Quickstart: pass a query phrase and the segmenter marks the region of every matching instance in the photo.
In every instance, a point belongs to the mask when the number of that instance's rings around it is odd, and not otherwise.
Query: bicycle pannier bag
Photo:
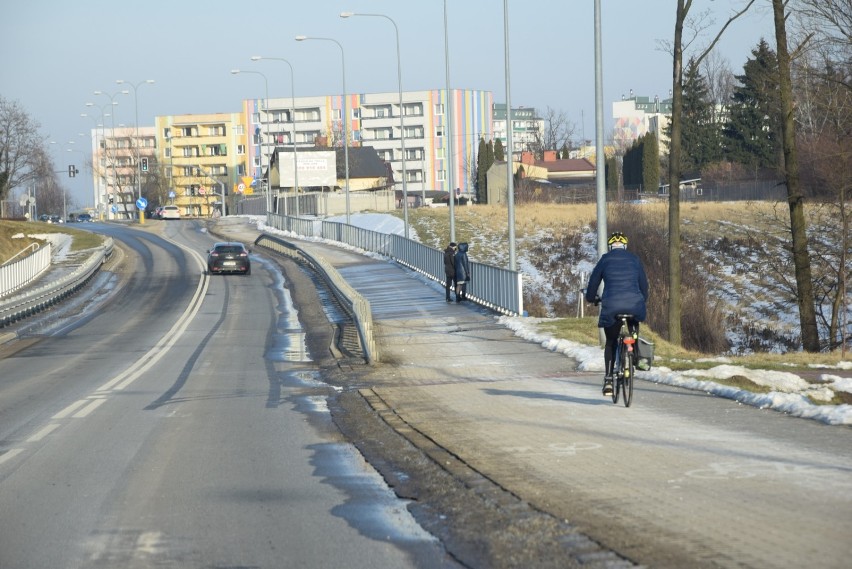
[[[641,370],[646,371],[650,369],[653,363],[654,357],[654,344],[640,337],[636,343],[637,355],[637,368]]]

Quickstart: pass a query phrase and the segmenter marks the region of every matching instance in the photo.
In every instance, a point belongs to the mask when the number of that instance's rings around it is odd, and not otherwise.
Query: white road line
[[[22,449],[10,449],[0,456],[0,465],[7,461],[11,459],[24,450]]]
[[[210,281],[206,276],[199,281],[194,295],[184,312],[169,331],[160,339],[158,343],[126,370],[100,387],[95,393],[108,392],[114,390],[123,390],[143,373],[155,365],[169,350],[175,344],[199,310],[203,302]],[[195,256],[202,268],[204,265],[203,260],[198,253],[175,243]]]
[[[71,404],[63,410],[58,413],[51,418],[54,419],[62,419],[67,417],[73,413],[82,406],[86,404],[87,400],[85,399],[81,399]]]
[[[52,423],[47,425],[34,434],[25,441],[28,442],[38,442],[44,438],[56,429],[60,427],[60,423]]]
[[[88,405],[78,412],[73,415],[72,418],[85,418],[91,413],[98,407],[107,400],[101,398],[99,399],[91,400]]]

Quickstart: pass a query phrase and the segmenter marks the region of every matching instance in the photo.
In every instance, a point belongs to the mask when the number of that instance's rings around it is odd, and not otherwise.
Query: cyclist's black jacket
[[[616,323],[616,314],[625,313],[633,314],[638,322],[644,321],[646,317],[646,303],[648,296],[648,282],[643,266],[636,255],[626,250],[616,248],[603,255],[593,270],[586,291],[586,300],[593,303],[600,283],[604,281],[604,289],[601,299],[601,309],[598,323],[598,327],[607,327]]]

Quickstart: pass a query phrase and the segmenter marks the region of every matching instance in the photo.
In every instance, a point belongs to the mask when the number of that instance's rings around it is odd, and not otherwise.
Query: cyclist
[[[603,392],[604,396],[612,394],[614,366],[613,358],[621,324],[616,318],[616,314],[631,314],[635,317],[627,321],[632,333],[638,335],[639,323],[645,320],[648,294],[648,281],[642,264],[636,255],[627,250],[628,239],[622,232],[613,232],[608,241],[609,251],[601,257],[591,274],[585,294],[586,300],[591,303],[601,302],[598,326],[605,330],[606,342],[604,353],[605,365],[605,374]],[[604,285],[602,297],[596,296],[602,281]]]

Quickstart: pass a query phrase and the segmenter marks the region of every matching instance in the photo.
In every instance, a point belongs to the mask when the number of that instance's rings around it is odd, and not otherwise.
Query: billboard
[[[314,187],[319,186],[334,187],[337,181],[336,170],[336,153],[332,150],[327,151],[311,151],[298,153],[298,175],[300,187]],[[277,156],[279,160],[280,187],[295,187],[294,170],[294,162],[295,154],[291,152],[279,152]]]

